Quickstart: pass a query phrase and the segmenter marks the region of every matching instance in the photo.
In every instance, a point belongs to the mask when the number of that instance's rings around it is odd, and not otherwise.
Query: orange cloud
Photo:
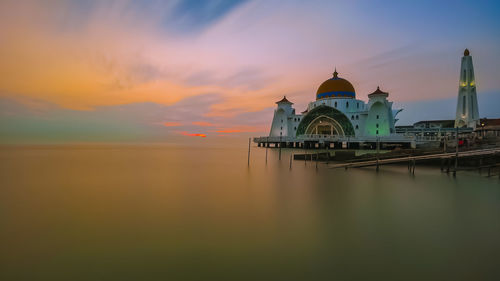
[[[164,122],[163,125],[167,127],[175,127],[182,126],[182,123],[178,122]]]
[[[205,127],[211,127],[215,126],[215,124],[208,122],[202,121],[198,121],[200,122],[192,122],[193,125]]]
[[[181,131],[183,132],[178,132],[182,135],[186,136],[201,137],[205,138],[206,136],[205,134],[195,133],[189,133],[185,131]]]

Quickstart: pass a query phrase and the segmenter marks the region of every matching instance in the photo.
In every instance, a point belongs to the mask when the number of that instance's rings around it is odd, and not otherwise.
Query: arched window
[[[346,102],[346,108],[350,107],[349,106],[349,102]]]
[[[464,70],[463,73],[463,80],[465,83],[466,79],[466,70]]]
[[[359,129],[359,126],[357,125],[356,124],[355,129]]]
[[[377,128],[379,128],[379,124],[377,122],[376,127]]]
[[[351,120],[355,120],[353,119],[355,118],[353,114],[351,117]]]
[[[337,108],[337,102],[335,102],[334,105],[335,108]]]
[[[464,94],[463,99],[463,110],[462,114],[465,114],[466,110],[466,97]]]
[[[360,105],[358,101],[357,106],[358,110],[359,109],[359,105]]]
[[[376,119],[379,119],[379,115],[376,115]]]
[[[359,115],[356,115],[356,120],[360,119],[359,118]]]
[[[379,134],[379,130],[376,130],[376,134],[378,135]]]

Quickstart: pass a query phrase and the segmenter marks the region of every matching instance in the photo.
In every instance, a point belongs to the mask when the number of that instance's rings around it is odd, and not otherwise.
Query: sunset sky
[[[210,0],[161,1],[35,0],[2,0],[0,7],[0,143],[71,142],[161,142],[264,135],[268,133],[275,103],[286,95],[300,112],[313,100],[318,86],[331,76],[334,68],[354,85],[358,98],[364,99],[379,86],[388,93],[396,108],[403,108],[398,126],[425,119],[454,119],[461,56],[465,48],[469,48],[473,57],[478,88],[479,109],[481,117],[500,117],[500,1],[382,1],[372,0],[336,1]]]

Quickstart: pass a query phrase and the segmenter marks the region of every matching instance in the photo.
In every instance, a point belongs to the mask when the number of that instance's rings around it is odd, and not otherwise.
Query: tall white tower
[[[465,49],[461,62],[460,81],[457,106],[455,123],[455,127],[466,127],[475,128],[479,121],[479,117],[476,87],[472,58],[468,49]]]

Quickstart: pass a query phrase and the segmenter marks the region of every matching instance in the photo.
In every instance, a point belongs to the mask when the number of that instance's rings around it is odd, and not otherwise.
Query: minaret
[[[479,120],[478,104],[477,100],[476,87],[472,58],[468,49],[466,49],[462,58],[459,85],[459,89],[457,106],[455,123],[455,127],[466,127],[475,128]]]

